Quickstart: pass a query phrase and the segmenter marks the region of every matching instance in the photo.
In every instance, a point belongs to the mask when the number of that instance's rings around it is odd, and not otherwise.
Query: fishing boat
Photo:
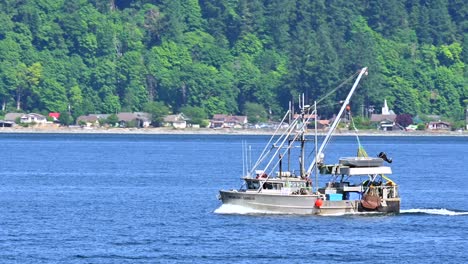
[[[236,205],[262,212],[264,211],[281,214],[322,215],[339,215],[369,212],[398,214],[400,210],[400,200],[397,184],[388,177],[393,173],[389,165],[392,161],[383,151],[375,157],[369,157],[360,142],[358,137],[357,153],[355,157],[344,157],[333,163],[325,163],[325,155],[327,146],[344,116],[349,117],[350,113],[348,105],[354,92],[363,76],[367,74],[367,68],[363,68],[350,78],[355,80],[335,119],[324,137],[319,138],[317,130],[317,100],[312,106],[305,104],[304,96],[300,97],[298,113],[296,115],[291,102],[289,109],[280,123],[288,123],[288,127],[282,131],[276,130],[252,167],[245,170],[242,186],[238,189],[220,190],[218,197],[225,205]],[[313,143],[312,151],[306,156],[306,147]],[[314,124],[314,133],[310,133],[307,128],[309,124]],[[292,163],[291,159],[297,160],[294,153],[299,157],[297,165]],[[307,157],[314,157],[311,162],[306,161]]]

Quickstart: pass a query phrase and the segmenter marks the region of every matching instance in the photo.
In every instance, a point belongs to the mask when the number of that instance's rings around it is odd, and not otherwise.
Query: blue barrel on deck
[[[330,201],[339,201],[343,200],[343,194],[337,193],[335,194],[326,194],[326,199]]]

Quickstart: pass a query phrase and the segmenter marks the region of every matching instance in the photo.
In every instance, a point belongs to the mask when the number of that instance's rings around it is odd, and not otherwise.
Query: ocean
[[[252,212],[244,208],[222,205],[216,197],[220,189],[238,188],[242,182],[242,143],[247,142],[254,154],[260,152],[268,140],[268,136],[224,135],[110,135],[88,134],[0,134],[1,153],[0,190],[0,263],[348,263],[465,263],[468,257],[468,181],[468,137],[378,137],[360,137],[360,141],[371,156],[383,151],[393,158],[393,180],[399,184],[402,201],[400,215],[301,216],[272,214],[268,212]],[[334,139],[329,147],[325,159],[331,162],[337,157],[354,155],[356,151],[356,137],[341,136]]]

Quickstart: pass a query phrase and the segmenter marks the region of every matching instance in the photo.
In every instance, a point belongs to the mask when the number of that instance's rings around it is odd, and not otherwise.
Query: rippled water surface
[[[117,135],[0,134],[1,151],[0,193],[0,263],[342,263],[465,263],[468,256],[468,137],[360,137],[369,155],[383,151],[393,158],[393,179],[399,183],[402,200],[402,214],[393,216],[363,215],[328,217],[281,215],[273,215],[266,212],[250,212],[244,208],[222,206],[216,197],[218,190],[240,187],[242,168],[242,141],[247,141],[254,154],[261,150],[268,137],[262,136]],[[333,142],[325,159],[333,161],[336,157],[354,155],[356,148],[355,137],[338,137]]]

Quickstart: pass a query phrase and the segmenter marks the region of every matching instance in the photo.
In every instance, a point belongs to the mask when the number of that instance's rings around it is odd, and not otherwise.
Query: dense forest
[[[337,0],[50,0],[1,0],[0,5],[0,100],[3,112],[70,112],[74,117],[90,113],[113,113],[124,111],[163,110],[176,113],[182,109],[207,117],[215,113],[243,114],[254,111],[259,118],[278,118],[287,106],[289,101],[304,92],[309,102],[320,98],[362,67],[369,66],[369,73],[354,97],[352,108],[356,115],[366,115],[369,106],[381,107],[385,98],[396,114],[425,115],[440,115],[452,121],[462,120],[468,100],[467,69],[465,64],[468,60],[468,8],[465,0],[369,0],[359,1]],[[333,105],[334,99],[344,97],[339,91],[324,103]]]

